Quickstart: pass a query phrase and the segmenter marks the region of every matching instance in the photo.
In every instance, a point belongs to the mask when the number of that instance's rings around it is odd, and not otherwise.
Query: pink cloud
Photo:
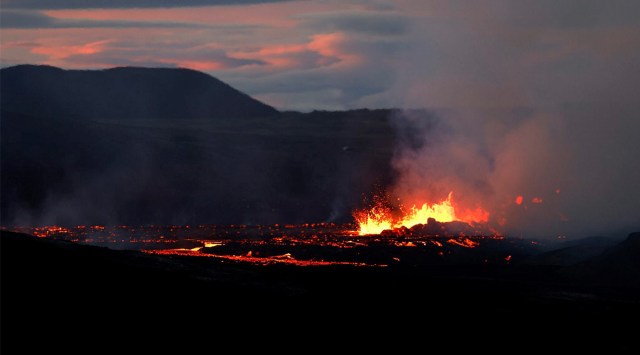
[[[248,51],[234,51],[229,54],[235,57],[260,60],[265,62],[274,69],[286,69],[307,68],[329,66],[338,63],[349,63],[356,60],[357,56],[349,53],[343,50],[343,45],[346,40],[345,34],[338,32],[333,33],[317,34],[311,36],[309,42],[300,44],[278,44],[265,46],[256,50]]]
[[[308,49],[315,51],[324,56],[331,57],[346,57],[340,51],[338,47],[341,42],[344,42],[345,38],[344,34],[337,32],[336,33],[322,34],[317,34],[312,37],[312,41],[308,45]]]
[[[347,9],[361,6],[327,2],[291,1],[293,2],[251,5],[181,8],[99,9],[55,10],[43,11],[44,15],[60,20],[80,21],[153,22],[165,22],[205,25],[213,27],[183,28],[71,28],[8,30],[9,36],[26,42],[32,37],[36,44],[29,50],[36,62],[65,67],[103,67],[141,63],[161,63],[207,71],[217,71],[240,67],[252,67],[261,72],[275,72],[296,69],[309,69],[354,63],[358,57],[350,53],[346,45],[346,34],[340,32],[316,33],[318,29],[304,27],[304,14],[335,11],[337,7]],[[15,50],[15,56],[22,55]]]
[[[51,60],[60,60],[76,55],[90,55],[102,52],[112,40],[101,40],[78,45],[51,45],[45,44],[34,47],[31,51],[32,53],[46,56]]]
[[[1,49],[2,48],[29,48],[34,47],[40,45],[35,41],[23,41],[20,40],[16,41],[11,41],[4,43],[0,44]]]
[[[163,29],[145,28],[134,31],[122,28],[91,28],[80,31],[73,29],[17,30],[4,30],[2,48],[5,62],[45,64],[69,68],[100,68],[125,65],[156,66],[177,66],[206,71],[214,71],[242,66],[264,64],[258,61],[234,58],[227,55],[225,47],[214,43],[204,43],[191,37],[191,29]],[[30,60],[8,60],[16,57],[28,58],[24,53],[28,53]]]
[[[208,71],[224,69],[228,67],[227,64],[215,61],[195,60],[171,59],[159,59],[158,62],[170,64],[173,64],[179,67],[192,69],[202,71]]]

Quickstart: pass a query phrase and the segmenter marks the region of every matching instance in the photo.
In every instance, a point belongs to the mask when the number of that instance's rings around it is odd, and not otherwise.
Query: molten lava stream
[[[354,217],[358,226],[358,231],[359,235],[374,235],[379,234],[383,231],[403,227],[409,228],[418,224],[426,224],[429,218],[433,218],[440,222],[446,222],[459,221],[469,223],[488,222],[489,213],[479,208],[472,210],[467,210],[459,215],[456,212],[452,202],[452,193],[451,191],[446,199],[438,203],[431,204],[425,203],[419,208],[414,205],[410,210],[405,213],[399,218],[394,218],[391,210],[380,203],[377,204],[369,210],[355,211]]]

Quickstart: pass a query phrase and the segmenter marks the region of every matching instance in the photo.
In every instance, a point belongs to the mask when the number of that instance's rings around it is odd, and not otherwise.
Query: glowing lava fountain
[[[440,222],[446,222],[459,221],[469,223],[487,223],[490,213],[480,208],[473,210],[466,210],[462,212],[457,211],[453,204],[452,195],[451,191],[446,199],[438,203],[431,204],[425,203],[420,207],[412,206],[409,210],[405,211],[401,208],[402,215],[398,217],[393,214],[390,208],[386,207],[381,203],[377,203],[369,210],[362,210],[354,212],[354,217],[358,225],[358,233],[361,235],[368,235],[379,234],[385,230],[403,227],[409,228],[418,224],[426,224],[429,218],[433,218]]]

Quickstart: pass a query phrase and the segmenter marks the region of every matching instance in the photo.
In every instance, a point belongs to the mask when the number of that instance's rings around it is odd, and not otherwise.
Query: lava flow
[[[362,210],[354,212],[354,217],[358,225],[358,231],[359,235],[370,235],[379,234],[383,231],[403,227],[410,228],[416,225],[427,223],[428,219],[432,218],[440,222],[450,222],[457,221],[469,223],[487,223],[490,213],[480,208],[458,212],[454,206],[451,191],[445,200],[438,203],[431,204],[425,203],[419,208],[414,205],[407,211],[401,210],[402,216],[396,218],[390,209],[379,202],[369,210]]]
[[[314,223],[277,225],[204,225],[88,226],[43,226],[39,227],[13,226],[8,228],[0,226],[0,231],[7,230],[45,238],[122,250],[137,250],[149,254],[180,257],[196,257],[218,263],[246,263],[260,265],[379,267],[405,265],[437,265],[454,262],[503,263],[512,261],[505,259],[508,254],[504,253],[506,243],[522,243],[521,240],[508,240],[482,225],[472,225],[458,221],[438,222],[431,218],[424,224],[419,224],[410,229],[402,228],[386,231],[373,236],[358,236],[354,224]]]

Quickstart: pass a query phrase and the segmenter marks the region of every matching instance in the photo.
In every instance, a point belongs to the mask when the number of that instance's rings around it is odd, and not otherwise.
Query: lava
[[[456,210],[453,201],[453,192],[450,192],[445,200],[435,204],[424,203],[419,208],[414,205],[407,211],[401,211],[404,213],[399,218],[395,217],[390,208],[385,207],[382,203],[378,203],[368,211],[364,210],[356,211],[354,217],[358,225],[358,231],[359,235],[372,235],[379,234],[385,230],[389,230],[403,227],[410,228],[416,225],[427,223],[430,217],[440,222],[448,222],[457,221],[469,223],[486,223],[489,217],[489,213],[481,208],[463,210]]]
[[[362,262],[336,261],[314,260],[299,260],[295,258],[289,253],[267,257],[259,257],[253,256],[253,253],[248,253],[244,255],[224,255],[218,254],[202,253],[198,250],[186,249],[177,249],[153,250],[141,250],[145,253],[158,255],[181,256],[211,258],[233,262],[247,263],[259,265],[264,265],[283,264],[301,266],[319,266],[346,265],[364,267],[385,267],[388,265],[380,264],[369,264]]]
[[[137,250],[149,254],[182,257],[199,257],[223,263],[239,263],[261,265],[330,266],[344,265],[353,266],[382,267],[405,263],[437,264],[454,260],[471,260],[475,254],[466,254],[465,250],[475,249],[493,250],[506,243],[504,237],[489,232],[481,225],[472,225],[455,221],[442,223],[429,218],[428,223],[417,225],[410,229],[404,227],[375,235],[360,236],[354,230],[355,224],[309,223],[297,225],[216,225],[180,226],[171,225],[123,226],[86,226],[0,227],[0,230],[10,230],[47,238],[123,250]],[[500,251],[481,257],[494,263],[504,263],[506,254]]]

